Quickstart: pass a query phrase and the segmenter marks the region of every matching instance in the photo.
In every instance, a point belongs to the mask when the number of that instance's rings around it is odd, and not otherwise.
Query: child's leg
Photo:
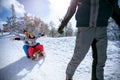
[[[43,45],[39,44],[41,45],[38,45],[34,48],[38,51],[39,50],[41,54],[45,57],[46,55],[45,54]]]
[[[27,56],[28,54],[28,50],[29,46],[28,45],[24,45],[23,48],[24,51]]]
[[[44,49],[43,45],[39,44],[40,45],[36,45],[35,49],[38,51],[39,49],[42,53],[44,50]]]
[[[33,47],[29,47],[28,50],[28,54],[31,58],[32,57],[35,51],[35,50]]]

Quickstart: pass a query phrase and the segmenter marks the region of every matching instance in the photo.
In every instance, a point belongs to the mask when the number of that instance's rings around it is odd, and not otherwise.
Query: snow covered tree
[[[57,37],[58,36],[57,33],[57,28],[56,30],[55,25],[53,21],[52,20],[49,24],[50,30],[49,36],[53,37]]]
[[[49,35],[49,28],[48,24],[43,22],[42,20],[40,23],[40,28],[43,30],[41,31],[47,35]]]
[[[66,29],[66,36],[72,36],[73,32],[72,26],[71,22],[69,22]]]

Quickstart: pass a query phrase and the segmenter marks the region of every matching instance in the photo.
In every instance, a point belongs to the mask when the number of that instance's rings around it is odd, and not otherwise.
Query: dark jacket
[[[92,26],[90,27],[99,26],[97,27],[102,26],[100,27],[104,26],[107,26],[108,24],[108,20],[111,16],[120,27],[120,9],[118,5],[118,0],[71,0],[71,2],[66,14],[59,27],[58,31],[59,33],[63,33],[63,29],[67,24],[74,14],[76,12],[76,16],[75,14],[76,20],[76,24],[77,22],[76,26],[79,27],[85,27]],[[92,6],[91,4],[92,2]],[[75,11],[77,10],[77,12]]]
[[[91,6],[95,6],[93,5],[91,5],[91,0],[79,0],[78,9],[77,8],[76,19],[77,23],[76,26],[79,27],[88,27],[89,25],[90,20],[90,16]],[[99,5],[98,10],[98,15],[95,16],[97,16],[96,25],[97,26],[107,26],[108,22],[108,20],[112,14],[112,5],[107,1],[109,0],[99,0],[99,4],[97,5]]]

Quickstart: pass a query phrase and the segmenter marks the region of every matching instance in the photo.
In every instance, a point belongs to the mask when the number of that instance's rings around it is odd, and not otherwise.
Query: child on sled
[[[30,32],[26,30],[23,31],[23,32],[25,36],[26,37],[21,36],[21,37],[12,38],[12,40],[23,40],[25,44],[23,47],[24,50],[28,58],[31,58],[31,56],[33,60],[39,59],[37,58],[41,55],[43,55],[44,58],[45,56],[45,54],[43,45],[39,43],[36,43],[37,38],[41,36],[44,36],[44,34],[41,34],[37,36],[35,36],[33,32]]]
[[[39,37],[39,36],[35,36],[34,33],[31,33],[29,34],[30,37],[29,37],[29,40],[31,40],[31,43],[29,44],[29,48],[28,48],[28,54],[30,57],[34,57],[32,58],[34,60],[34,59],[38,59],[40,55],[43,55],[45,57],[45,52],[44,52],[44,48],[43,45],[36,43],[36,39],[37,39],[37,37]],[[40,35],[40,36],[42,36]]]

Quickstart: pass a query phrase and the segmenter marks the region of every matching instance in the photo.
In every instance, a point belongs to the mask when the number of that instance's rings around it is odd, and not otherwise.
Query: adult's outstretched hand
[[[61,23],[58,29],[58,33],[62,34],[64,31],[63,30],[65,25],[64,25]]]

